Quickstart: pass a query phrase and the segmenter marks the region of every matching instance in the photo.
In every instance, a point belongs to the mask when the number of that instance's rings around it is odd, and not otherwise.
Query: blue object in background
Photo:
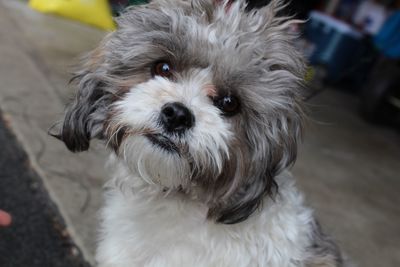
[[[347,70],[351,68],[354,58],[358,56],[359,48],[362,41],[362,34],[355,30],[345,23],[335,19],[323,13],[314,11],[310,13],[310,17],[306,25],[305,32],[305,38],[315,45],[315,49],[309,59],[311,64],[316,65],[323,65],[327,71],[327,80],[334,82],[338,81]]]
[[[374,43],[381,53],[390,58],[396,59],[400,59],[400,11],[396,11],[388,18],[377,35],[374,39]]]

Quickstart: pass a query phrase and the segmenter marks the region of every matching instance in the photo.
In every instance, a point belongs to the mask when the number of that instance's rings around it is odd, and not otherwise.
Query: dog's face
[[[77,151],[88,150],[90,139],[95,137],[103,139],[127,165],[135,176],[166,189],[181,191],[202,201],[209,207],[209,217],[223,223],[236,223],[246,219],[258,206],[265,194],[271,194],[275,187],[274,177],[295,160],[301,128],[300,88],[304,67],[301,57],[292,46],[293,37],[287,30],[293,22],[275,15],[282,7],[280,1],[273,1],[267,6],[256,11],[245,12],[245,4],[239,2],[220,4],[211,0],[176,1],[162,0],[128,10],[118,21],[119,29],[107,36],[101,45],[89,56],[84,69],[76,78],[79,86],[78,96],[67,112],[60,136],[70,150]]]

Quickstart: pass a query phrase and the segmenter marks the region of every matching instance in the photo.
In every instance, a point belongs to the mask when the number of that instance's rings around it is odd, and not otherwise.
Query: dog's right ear
[[[87,151],[92,138],[101,136],[103,131],[103,125],[106,118],[106,113],[107,102],[110,98],[105,87],[106,84],[104,74],[101,70],[104,60],[104,42],[102,45],[89,54],[85,61],[84,68],[73,77],[71,82],[77,84],[78,90],[74,100],[67,108],[64,119],[59,130],[54,133],[50,128],[49,134],[64,142],[68,149],[73,152]]]

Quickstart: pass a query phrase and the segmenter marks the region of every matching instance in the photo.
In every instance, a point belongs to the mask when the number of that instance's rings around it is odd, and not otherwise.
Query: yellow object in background
[[[315,69],[311,67],[308,67],[306,71],[305,77],[304,77],[306,82],[311,82],[315,76]]]
[[[34,9],[46,13],[50,13],[55,14],[86,23],[107,30],[111,30],[115,29],[115,24],[112,17],[111,10],[109,4],[107,0],[29,0],[29,6]]]

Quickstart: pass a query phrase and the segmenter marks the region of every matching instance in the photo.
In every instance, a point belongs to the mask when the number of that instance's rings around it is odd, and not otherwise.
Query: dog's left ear
[[[226,224],[234,224],[239,223],[245,220],[253,214],[262,202],[262,200],[267,193],[272,194],[274,190],[277,191],[277,186],[273,178],[270,174],[263,172],[256,174],[249,174],[252,175],[258,175],[256,176],[249,176],[248,181],[239,187],[233,195],[227,200],[209,209],[208,217],[214,218],[215,222]]]
[[[241,162],[236,161],[236,172],[232,173],[228,169],[222,182],[223,186],[219,188],[229,188],[230,183],[238,183],[234,190],[230,189],[221,191],[223,192],[227,192],[231,191],[231,193],[221,197],[217,197],[216,205],[210,207],[208,215],[209,218],[213,218],[216,222],[226,224],[234,224],[239,223],[245,220],[253,214],[261,204],[266,195],[270,195],[272,198],[278,190],[277,184],[274,179],[277,174],[277,164],[282,164],[277,162],[272,162],[272,158],[268,159],[262,156],[253,156],[248,155],[247,158],[241,157]]]
[[[107,114],[106,110],[110,99],[110,95],[106,89],[106,83],[104,80],[104,71],[102,71],[102,66],[104,62],[104,41],[99,47],[89,54],[85,61],[84,67],[71,81],[77,84],[78,90],[74,100],[68,107],[60,130],[56,133],[49,132],[49,134],[64,142],[68,149],[73,152],[85,151],[89,149],[90,140],[95,137],[101,137],[103,130],[103,125]]]
[[[279,189],[275,179],[284,170],[295,162],[297,155],[297,145],[301,138],[303,125],[302,113],[299,106],[286,111],[288,117],[273,120],[270,125],[271,131],[265,131],[262,126],[248,125],[245,135],[252,138],[244,138],[245,141],[241,144],[236,144],[232,151],[230,160],[223,174],[217,180],[216,188],[217,188],[215,204],[210,207],[208,216],[220,223],[229,224],[235,224],[243,221],[253,214],[262,203],[265,196],[270,196],[272,201]],[[238,150],[237,146],[244,147]]]

